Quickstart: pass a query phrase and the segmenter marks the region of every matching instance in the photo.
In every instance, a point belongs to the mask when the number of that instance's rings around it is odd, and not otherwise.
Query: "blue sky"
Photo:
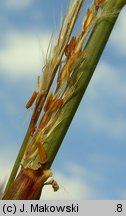
[[[44,199],[126,199],[126,176],[125,172],[126,156],[125,157],[126,148],[126,76],[125,72],[126,68],[126,27],[125,22],[126,18],[125,7],[120,15],[104,52],[86,92],[84,97],[61,147],[52,168],[55,178],[61,187],[58,193],[53,193],[50,187],[46,187],[43,193]],[[60,23],[68,4],[67,0],[58,1],[58,0],[47,1],[24,0],[20,1],[12,0],[0,1],[0,96],[0,167],[0,180],[4,180],[9,174],[26,131],[32,110],[27,111],[24,106],[36,87],[36,77],[41,74],[41,68],[45,61],[45,57],[48,44],[52,34],[56,35],[58,31]],[[76,30],[80,29],[83,12],[87,7],[87,0],[81,12]]]

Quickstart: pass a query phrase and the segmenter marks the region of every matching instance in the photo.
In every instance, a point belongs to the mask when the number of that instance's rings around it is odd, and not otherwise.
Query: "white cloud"
[[[118,18],[117,22],[113,30],[112,34],[110,38],[110,42],[113,46],[113,48],[117,50],[119,53],[120,54],[125,55],[126,53],[126,25],[125,20],[126,22],[126,18],[125,7],[120,14]]]
[[[3,1],[3,6],[4,6],[8,9],[23,9],[29,6],[33,1],[34,0],[19,0],[21,1],[17,0],[5,0],[7,1]]]
[[[0,50],[0,68],[2,72],[2,70],[9,75],[14,76],[31,74],[32,73],[37,73],[37,75],[41,72],[42,66],[44,63],[44,58],[42,52],[43,51],[44,55],[46,53],[50,38],[50,34],[48,33],[44,33],[38,36],[33,35],[30,33],[26,32],[22,33],[15,31],[11,31],[6,34],[4,40],[4,45]],[[41,49],[42,46],[42,50]]]
[[[0,170],[0,180],[1,182],[6,179],[7,181],[7,178],[11,170],[9,165],[5,163],[4,164],[2,160],[1,159]],[[3,163],[4,165],[4,170],[3,167]]]
[[[121,112],[122,108],[126,105],[125,100],[126,102],[126,88],[125,81],[126,83],[126,78],[120,68],[115,67],[117,68],[112,67],[106,63],[105,62],[101,62],[97,68],[94,75],[92,79],[89,87],[87,90],[87,98],[86,104],[84,99],[83,103],[84,103],[80,108],[80,112],[78,112],[78,118],[76,118],[76,122],[79,127],[83,128],[82,124],[88,125],[89,128],[93,131],[99,133],[103,133],[109,135],[110,137],[117,138],[125,137],[126,120],[123,112]]]
[[[111,65],[104,61],[105,62],[100,62],[98,66],[97,67],[92,80],[92,86],[94,89],[96,93],[96,90],[98,94],[98,90],[99,91],[107,95],[107,96],[111,96],[112,98],[121,97],[122,99],[126,99],[126,93],[125,95],[126,89],[126,84],[125,86],[126,77],[124,72],[122,68],[121,70],[120,64],[119,67],[114,67],[114,65]]]
[[[60,188],[57,192],[54,192],[51,186],[45,186],[42,193],[42,199],[44,200],[48,199],[57,200],[80,200],[89,199],[91,196],[93,192],[87,183],[84,179],[85,173],[81,166],[75,164],[71,165],[72,164],[66,164],[68,165],[64,167],[67,167],[66,172],[67,170],[67,174],[64,174],[58,171],[57,170],[54,174],[54,177],[59,184]]]
[[[72,177],[71,177],[57,173],[55,176],[58,181],[59,182],[63,181],[62,186],[60,183],[60,189],[56,192],[54,193],[53,189],[49,186],[45,186],[43,190],[42,197],[42,199],[46,199],[61,200],[66,199],[64,200],[77,199],[87,199],[88,195],[88,190],[85,183],[81,180],[75,176],[74,180],[72,175]]]
[[[86,112],[84,118],[86,121],[89,127],[95,132],[103,133],[104,135],[107,134],[107,136],[114,138],[114,139],[119,138],[123,138],[125,134],[126,123],[124,118],[123,117],[121,118],[118,116],[114,118],[110,118],[110,117],[107,113],[102,110],[99,109],[97,105],[94,109],[89,108]]]

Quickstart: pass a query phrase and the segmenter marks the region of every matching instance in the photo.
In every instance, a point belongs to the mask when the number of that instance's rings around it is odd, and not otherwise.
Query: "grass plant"
[[[72,35],[72,31],[78,17],[81,8],[84,1],[82,0],[72,0],[63,21],[55,47],[51,53],[43,72],[42,76],[38,80],[38,92],[33,92],[33,94],[26,106],[28,109],[34,102],[34,109],[28,129],[15,163],[4,193],[3,199],[23,200],[32,199],[39,199],[41,191],[45,184],[52,184],[54,191],[58,190],[58,185],[54,180],[48,181],[48,180],[52,175],[51,166],[59,149],[65,135],[69,127],[82,98],[93,74],[116,21],[121,10],[126,3],[126,0],[94,0],[91,5],[87,10],[83,19],[80,33],[78,34]],[[54,92],[50,89],[55,76],[57,74],[57,80]]]

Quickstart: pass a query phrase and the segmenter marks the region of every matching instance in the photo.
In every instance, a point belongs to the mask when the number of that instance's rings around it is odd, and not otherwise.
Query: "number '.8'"
[[[122,204],[117,204],[117,212],[122,212]]]

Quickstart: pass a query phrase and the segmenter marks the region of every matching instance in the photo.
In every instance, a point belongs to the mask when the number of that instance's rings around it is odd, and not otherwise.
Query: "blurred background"
[[[89,199],[126,199],[126,174],[125,170],[126,158],[126,97],[126,27],[125,23],[126,17],[126,8],[124,8],[121,13],[98,65],[84,97],[61,147],[52,167],[54,175],[60,186],[60,190],[56,193],[48,186],[45,187],[43,194],[43,199],[76,199],[80,200]],[[26,0],[19,1],[15,0],[7,0],[5,1],[0,1],[0,184],[6,181],[8,177],[25,134],[33,108],[26,110],[25,105],[32,93],[37,87],[37,76],[42,73],[42,68],[46,61],[46,55],[49,42],[53,33],[55,41],[57,38],[57,34],[61,25],[62,19],[68,6],[69,0],[48,0],[44,1]],[[82,9],[76,26],[73,32],[79,32],[84,13],[91,1],[86,0]]]

